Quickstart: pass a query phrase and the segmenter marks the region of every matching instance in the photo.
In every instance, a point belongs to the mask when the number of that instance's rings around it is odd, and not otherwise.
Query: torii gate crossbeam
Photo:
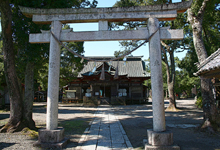
[[[91,41],[112,41],[131,40],[145,40],[149,38],[149,32],[147,28],[139,28],[139,30],[125,31],[98,31],[78,32],[72,32],[71,30],[67,29],[66,31],[62,30],[59,41],[63,42],[72,42]],[[183,37],[183,30],[181,29],[178,30],[174,30],[166,28],[160,28],[160,39],[163,40],[181,40]],[[30,34],[29,38],[29,42],[32,43],[50,43],[50,38],[51,34],[50,31],[42,31],[42,33],[36,34]]]

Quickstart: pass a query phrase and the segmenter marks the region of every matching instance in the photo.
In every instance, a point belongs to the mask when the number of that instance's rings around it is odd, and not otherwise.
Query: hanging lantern
[[[105,80],[105,75],[104,64],[103,62],[102,71],[100,76],[100,80]]]
[[[114,79],[118,79],[119,78],[118,74],[119,70],[118,72],[119,60],[117,63],[116,71],[115,72]]]

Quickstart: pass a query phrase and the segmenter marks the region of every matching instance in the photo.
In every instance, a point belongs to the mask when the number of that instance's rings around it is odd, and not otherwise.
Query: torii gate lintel
[[[127,31],[123,30],[115,31],[102,30],[98,31],[90,31],[78,32],[74,32],[69,29],[65,30],[62,30],[60,37],[60,41],[63,42],[72,42],[91,41],[112,41],[131,40],[145,40],[149,38],[149,30],[146,28],[140,28],[137,30],[133,30]],[[183,29],[179,29],[175,30],[164,27],[165,28],[160,28],[160,39],[163,40],[179,40],[183,39]],[[50,38],[51,34],[50,31],[42,31],[42,33],[34,34],[30,34],[29,38],[29,42],[32,43],[50,43]]]

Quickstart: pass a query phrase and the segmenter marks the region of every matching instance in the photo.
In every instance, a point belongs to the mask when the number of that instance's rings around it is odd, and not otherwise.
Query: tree
[[[200,63],[205,60],[208,56],[205,46],[203,38],[203,24],[205,24],[203,21],[204,17],[206,13],[209,14],[213,11],[216,12],[217,6],[215,5],[220,3],[219,2],[214,0],[196,0],[198,1],[194,1],[194,2],[190,9],[188,9],[188,22],[189,20],[191,27],[192,25],[193,39],[194,46],[198,59],[199,63]],[[203,103],[204,119],[204,123],[203,127],[206,128],[206,126],[209,130],[209,131],[213,132],[213,126],[214,124],[218,123],[219,115],[218,115],[212,91],[212,84],[210,79],[206,79],[202,77],[201,78],[201,90]],[[218,26],[218,30],[219,32],[219,28]],[[205,29],[204,32],[206,34]]]
[[[176,110],[175,95],[175,67],[174,52],[183,45],[183,41],[161,41],[162,49],[162,58],[164,62],[166,67],[167,81],[167,85],[169,96],[169,105],[167,109],[168,110]],[[121,7],[141,6],[146,5],[161,4],[168,3],[172,3],[172,1],[164,0],[156,0],[158,1],[150,0],[143,0],[139,1],[135,0],[122,0],[117,2],[114,6]],[[184,18],[184,14],[178,14],[178,18],[174,21],[160,22],[160,27],[170,26],[172,28],[170,29],[183,28],[184,26],[184,21],[186,22]],[[115,24],[111,26],[114,27],[117,25],[122,25],[124,26],[124,30],[136,30],[137,27],[142,27],[146,26],[146,22],[145,21],[141,22],[130,22]],[[119,43],[124,47],[125,47],[125,51],[129,51],[130,50],[138,45],[140,41],[123,41]],[[117,52],[116,50],[115,54],[120,52],[121,51]]]
[[[167,85],[169,97],[169,105],[166,110],[171,110],[176,111],[176,98],[175,94],[177,90],[175,85],[176,79],[176,61],[174,55],[174,53],[178,53],[182,52],[187,49],[183,46],[185,45],[189,42],[188,41],[184,39],[180,41],[176,40],[171,40],[165,41],[167,40],[161,41],[162,48],[161,46],[162,52],[162,59],[166,66],[167,81]],[[169,27],[172,29],[176,29],[181,28],[179,29],[185,28],[183,29],[187,28],[185,26],[186,19],[185,14],[178,14],[176,19],[173,21],[171,21],[161,22],[160,26],[165,27]]]
[[[87,7],[96,7],[97,1],[93,0],[91,3],[89,0],[79,1],[46,1],[42,2],[41,0],[28,2],[23,0],[7,2],[5,0],[1,0],[2,4],[0,8],[2,16],[2,20],[3,40],[3,45],[4,55],[6,80],[10,95],[10,101],[11,105],[10,118],[9,122],[1,129],[1,132],[10,132],[19,131],[25,127],[34,128],[36,127],[32,118],[33,94],[33,77],[34,71],[33,69],[36,64],[37,60],[33,55],[40,54],[40,56],[45,56],[45,52],[41,53],[42,46],[36,45],[35,46],[28,43],[28,34],[34,31],[40,32],[39,25],[32,24],[31,20],[26,18],[19,12],[18,5],[21,5],[29,7],[48,8],[67,7],[71,8],[72,7],[78,8]],[[23,102],[21,98],[20,85],[16,71],[15,64],[15,56],[13,46],[13,39],[18,43],[14,45],[16,48],[19,60],[21,60],[26,63],[25,67],[19,68],[19,77],[25,80],[26,84],[25,90],[25,97]],[[18,16],[12,18],[13,15]],[[21,73],[25,72],[25,76]],[[11,23],[13,19],[14,24]],[[12,15],[12,9],[14,14]],[[15,27],[21,27],[19,29]],[[14,26],[13,31],[11,30]],[[12,40],[12,35],[14,36]],[[45,58],[41,60],[46,60]]]
[[[5,87],[6,83],[4,71],[4,67],[3,56],[3,45],[1,33],[0,31],[0,90],[2,90],[2,91],[4,90],[4,93],[1,95],[0,96],[1,100],[2,98],[2,103],[0,103],[1,108],[4,108],[5,106],[4,95],[6,91],[4,89]]]
[[[10,106],[10,117],[8,122],[1,130],[1,132],[5,132],[8,131],[12,132],[21,129],[22,125],[22,99],[21,95],[20,84],[17,77],[15,66],[15,57],[13,45],[12,32],[12,15],[11,8],[8,0],[1,0],[0,10],[1,14],[2,37],[3,41],[4,64],[4,70],[6,78],[7,86],[9,90]]]
[[[61,47],[61,59],[60,76],[60,87],[62,87],[77,77],[79,71],[83,69],[84,63],[80,63],[81,59],[80,57],[76,57],[70,52],[65,48],[63,47]],[[81,42],[70,42],[68,43],[64,43],[69,49],[77,53],[82,55],[84,53],[83,44],[85,43]],[[63,29],[70,29],[70,27],[69,25],[65,25]]]
[[[171,49],[171,47],[163,42],[162,40],[161,42],[162,46],[164,46],[166,49],[166,50],[162,47],[163,55],[162,61],[163,60],[166,66],[167,82],[168,91],[169,95],[169,105],[166,110],[176,110],[175,95],[174,89],[175,81],[175,64],[174,55],[174,51],[176,47],[173,49]],[[167,52],[168,52],[170,57],[169,56],[170,63],[168,60],[167,56]]]
[[[179,96],[182,92],[183,94],[184,92],[185,96],[190,97],[192,96],[192,88],[196,87],[198,89],[200,86],[200,82],[199,78],[194,76],[195,77],[191,77],[187,71],[185,70],[187,69],[182,69],[180,70],[176,70],[176,78],[175,87],[175,91]]]

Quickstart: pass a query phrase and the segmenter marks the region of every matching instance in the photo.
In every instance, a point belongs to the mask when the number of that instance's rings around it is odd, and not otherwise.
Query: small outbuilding
[[[199,63],[198,68],[199,70],[195,73],[193,74],[197,76],[202,76],[206,78],[214,78],[212,77],[220,79],[220,47],[218,50],[211,55],[200,64]]]
[[[200,64],[199,63],[198,68],[199,70],[193,75],[200,76],[206,78],[211,78],[214,86],[216,88],[214,88],[215,90],[214,95],[217,103],[217,107],[219,107],[220,109],[220,47],[218,50],[211,55],[205,60]]]

